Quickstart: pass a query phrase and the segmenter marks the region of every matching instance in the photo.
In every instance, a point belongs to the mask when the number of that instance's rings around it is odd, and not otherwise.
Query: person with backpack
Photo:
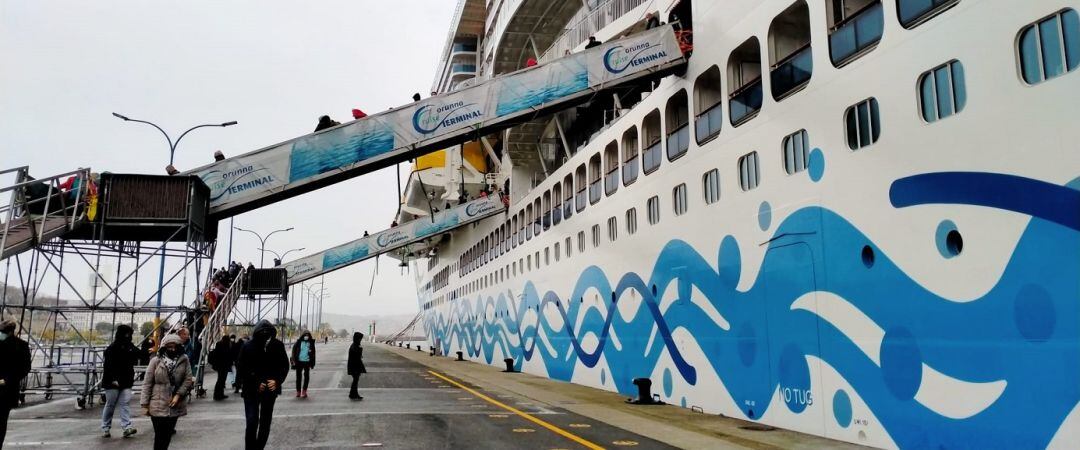
[[[217,374],[217,378],[214,389],[213,398],[216,402],[229,398],[224,392],[229,373],[231,372],[233,364],[232,357],[232,346],[229,335],[223,335],[212,351],[208,356],[208,361],[210,365]]]
[[[101,382],[106,400],[102,413],[101,426],[103,437],[107,438],[111,437],[111,428],[114,411],[119,407],[120,413],[120,424],[123,430],[123,437],[128,438],[137,432],[132,423],[129,404],[132,396],[131,390],[134,383],[134,367],[138,363],[140,350],[134,346],[132,340],[134,329],[126,324],[120,324],[116,330],[114,340],[106,349],[103,356],[103,370]]]
[[[290,360],[291,366],[296,372],[296,398],[308,398],[307,390],[310,379],[310,370],[315,367],[316,359],[316,352],[314,340],[310,332],[304,331],[296,342],[294,343]]]
[[[162,339],[162,348],[150,362],[146,370],[142,387],[140,404],[146,415],[150,417],[155,432],[153,448],[157,450],[163,450],[168,448],[179,417],[187,415],[187,397],[194,383],[190,361],[182,348],[181,338],[175,334],[169,334]]]
[[[352,382],[349,394],[349,398],[353,400],[361,400],[364,398],[359,395],[357,390],[358,386],[358,382],[360,375],[367,372],[363,362],[363,353],[362,342],[364,335],[359,332],[354,332],[353,337],[353,342],[349,349],[347,364],[347,371],[348,375],[352,376]]]

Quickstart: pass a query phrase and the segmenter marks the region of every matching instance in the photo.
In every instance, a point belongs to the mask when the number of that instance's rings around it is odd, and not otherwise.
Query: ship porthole
[[[869,245],[865,245],[862,249],[861,254],[861,258],[863,263],[865,267],[870,268],[874,266],[875,260],[875,253],[873,249]]]

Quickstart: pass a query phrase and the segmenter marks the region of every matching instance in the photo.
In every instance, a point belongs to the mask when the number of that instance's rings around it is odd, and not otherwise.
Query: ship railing
[[[653,2],[656,0],[607,0],[590,11],[585,9],[578,15],[548,49],[544,51],[539,59],[540,63],[564,56],[566,52],[571,51],[601,30],[645,3]]]

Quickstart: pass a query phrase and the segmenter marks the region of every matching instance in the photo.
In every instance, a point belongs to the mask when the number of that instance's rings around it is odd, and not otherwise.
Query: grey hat
[[[161,343],[162,347],[170,343],[175,344],[179,346],[182,345],[182,340],[178,335],[174,334],[169,334],[163,338]]]

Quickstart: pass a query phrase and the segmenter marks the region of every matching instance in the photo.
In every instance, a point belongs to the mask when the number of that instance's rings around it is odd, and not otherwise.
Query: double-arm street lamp
[[[284,252],[280,254],[275,251],[268,249],[259,248],[260,251],[264,251],[269,252],[274,255],[276,260],[279,262],[284,262],[284,257],[288,255],[289,253],[293,252],[302,251],[306,248],[301,248],[291,249]]]
[[[295,228],[291,227],[284,229],[275,230],[271,232],[264,237],[259,233],[251,230],[245,229],[238,227],[234,227],[235,230],[240,231],[248,232],[254,234],[260,241],[260,263],[259,268],[263,268],[264,264],[265,250],[266,246],[266,242],[270,237],[276,233],[290,231]]]
[[[125,121],[147,124],[154,127],[164,135],[167,140],[170,147],[170,158],[169,163],[170,165],[174,164],[174,159],[175,151],[182,138],[192,131],[196,129],[207,127],[226,127],[238,124],[238,121],[231,121],[218,124],[203,124],[192,127],[180,134],[180,135],[174,142],[166,131],[157,125],[151,122],[136,119],[132,119],[123,115],[114,112],[112,115]]]

